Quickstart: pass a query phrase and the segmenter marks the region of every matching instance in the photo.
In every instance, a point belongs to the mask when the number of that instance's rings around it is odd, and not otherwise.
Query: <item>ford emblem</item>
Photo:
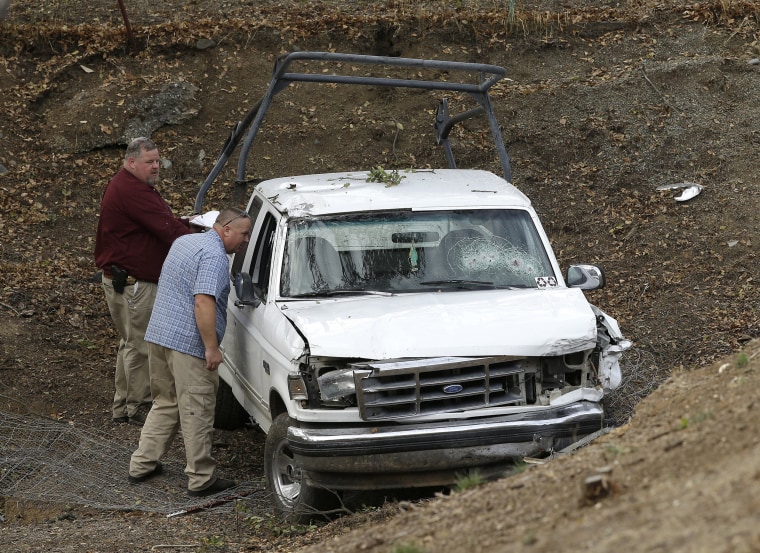
[[[460,384],[450,384],[452,385],[448,385],[443,388],[443,392],[447,394],[455,394],[460,392],[463,390],[463,386]]]

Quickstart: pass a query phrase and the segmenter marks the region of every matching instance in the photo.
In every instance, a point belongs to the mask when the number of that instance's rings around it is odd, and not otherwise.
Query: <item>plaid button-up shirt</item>
[[[205,359],[205,348],[196,323],[194,298],[197,293],[212,296],[216,299],[216,332],[220,344],[226,328],[226,307],[230,289],[229,262],[222,240],[216,232],[212,230],[205,233],[193,234],[180,237],[174,242],[164,263],[159,280],[156,298],[144,340],[179,352]]]

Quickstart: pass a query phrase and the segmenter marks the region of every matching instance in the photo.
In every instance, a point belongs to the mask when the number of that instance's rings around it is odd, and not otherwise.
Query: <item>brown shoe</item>
[[[188,494],[192,497],[202,497],[214,494],[233,487],[237,484],[231,480],[218,478],[209,486],[201,490],[188,490]]]

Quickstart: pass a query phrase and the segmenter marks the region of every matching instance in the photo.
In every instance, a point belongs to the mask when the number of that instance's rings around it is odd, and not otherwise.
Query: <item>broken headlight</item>
[[[353,369],[340,369],[327,372],[318,377],[318,384],[321,397],[324,400],[333,400],[352,395],[356,393],[354,378],[354,373]]]

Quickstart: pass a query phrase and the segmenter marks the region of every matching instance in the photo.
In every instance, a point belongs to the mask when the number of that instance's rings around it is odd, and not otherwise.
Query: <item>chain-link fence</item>
[[[186,493],[184,449],[176,443],[162,461],[165,468],[161,476],[136,485],[127,482],[126,471],[133,448],[128,447],[106,433],[31,414],[17,414],[0,411],[0,496],[12,497],[53,503],[78,505],[101,509],[122,510],[137,510],[162,513],[168,515],[189,513],[204,509],[233,510],[238,499],[246,501],[246,511],[268,510],[269,502],[263,481],[249,481],[223,492],[203,498],[189,498]]]

